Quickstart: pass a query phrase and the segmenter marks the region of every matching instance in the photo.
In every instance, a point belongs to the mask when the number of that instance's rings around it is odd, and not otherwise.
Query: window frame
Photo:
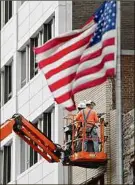
[[[1,4],[1,9],[2,7],[3,11],[1,11],[1,16],[2,22],[1,20],[2,24],[1,27],[2,27],[7,24],[8,21],[12,18],[13,14],[13,1],[3,1]]]
[[[43,115],[43,132],[50,140],[52,137],[52,112],[44,112]]]
[[[12,146],[10,143],[9,145],[5,145],[3,149],[3,184],[6,184],[10,182],[11,181],[12,169]]]
[[[13,59],[8,62],[10,64],[6,64],[4,67],[4,70],[2,71],[3,75],[3,79],[2,77],[3,83],[2,81],[3,89],[3,93],[1,93],[5,96],[3,96],[4,100],[3,99],[3,104],[5,104],[12,98],[13,94]],[[10,90],[11,88],[11,92]]]
[[[29,165],[30,167],[37,163],[38,161],[38,153],[35,151],[34,150],[31,146],[30,148],[30,152],[29,159]],[[34,126],[34,127],[38,128],[38,122],[37,122],[33,124]]]
[[[54,36],[55,38],[55,17],[53,16],[49,22],[43,24],[43,43],[47,42],[48,40],[53,38]],[[51,35],[49,35],[49,31],[51,31]]]
[[[27,63],[26,59],[27,61],[26,56],[26,49],[21,52],[21,89],[24,85],[25,86],[27,80],[26,77],[27,79],[26,75],[27,71],[26,70],[26,61]],[[24,64],[22,64],[25,60],[25,67],[24,65],[25,72],[25,76],[23,80],[22,76],[23,70],[22,69],[23,69],[22,65]],[[23,59],[23,55],[25,52],[25,59]]]

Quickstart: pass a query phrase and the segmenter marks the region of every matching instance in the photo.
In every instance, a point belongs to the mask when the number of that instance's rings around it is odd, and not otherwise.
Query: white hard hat
[[[96,105],[95,102],[91,101],[93,100],[89,100],[86,102],[86,106],[87,105],[93,104]]]
[[[78,105],[78,108],[86,108],[86,104],[82,102],[81,101]]]

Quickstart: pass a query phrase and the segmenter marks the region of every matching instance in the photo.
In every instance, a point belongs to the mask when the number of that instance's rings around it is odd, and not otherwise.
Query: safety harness
[[[83,109],[83,113],[84,123],[85,128],[86,127],[86,133],[92,134],[91,133],[92,131],[95,126],[96,125],[92,125],[92,127],[88,128],[85,126],[87,126],[87,121],[89,116],[91,112],[91,111],[90,109],[86,117],[85,113]]]

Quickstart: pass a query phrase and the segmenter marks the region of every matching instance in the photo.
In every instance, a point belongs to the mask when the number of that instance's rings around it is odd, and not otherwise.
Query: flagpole
[[[116,129],[118,142],[117,145],[117,164],[116,168],[117,172],[117,183],[119,184],[123,184],[123,162],[122,145],[123,145],[122,140],[122,116],[121,99],[121,40],[120,35],[121,29],[120,31],[121,20],[120,22],[121,14],[121,5],[119,0],[117,2],[117,51],[116,74]]]

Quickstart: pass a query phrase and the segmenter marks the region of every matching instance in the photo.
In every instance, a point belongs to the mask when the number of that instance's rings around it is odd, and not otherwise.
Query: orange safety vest
[[[86,119],[87,117],[87,121],[88,125],[89,123],[93,124],[93,125],[99,121],[96,111],[92,110],[90,111],[91,110],[87,108],[82,111],[79,112],[76,117],[76,120],[81,122],[84,123],[85,122],[83,112],[84,110],[85,117]],[[90,112],[90,113],[88,116],[89,110]]]

